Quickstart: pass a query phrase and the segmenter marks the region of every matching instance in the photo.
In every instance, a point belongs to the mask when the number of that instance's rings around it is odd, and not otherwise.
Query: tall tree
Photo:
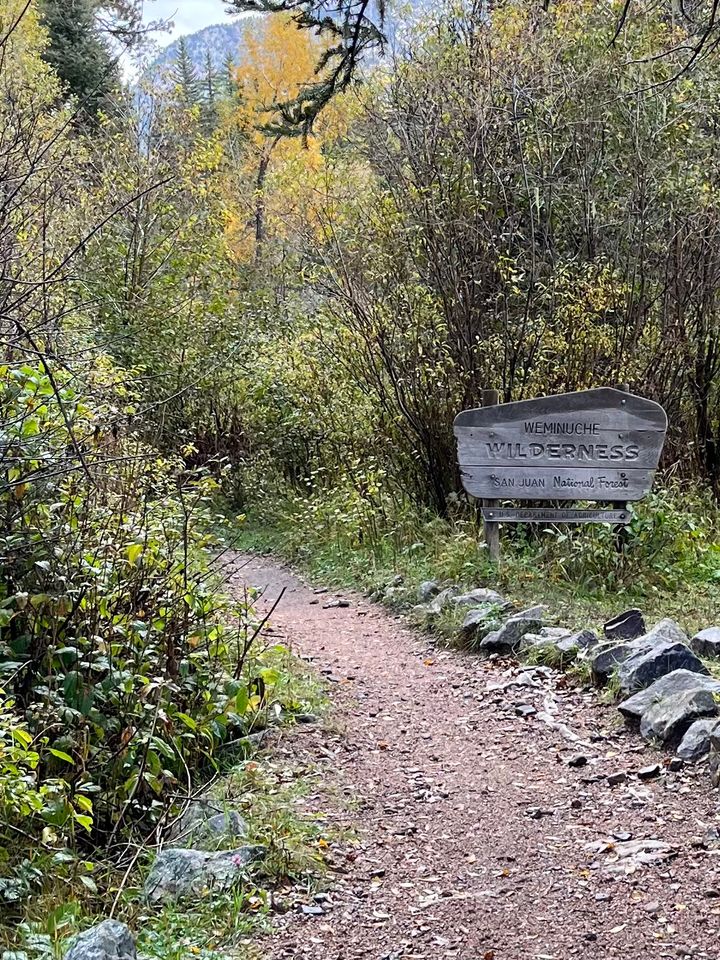
[[[207,132],[211,132],[216,128],[218,121],[218,103],[221,96],[221,80],[215,67],[210,49],[206,48],[203,67],[202,82],[202,114],[203,126]]]
[[[109,107],[120,83],[120,77],[116,57],[96,18],[98,7],[96,0],[42,0],[41,9],[42,19],[48,32],[49,42],[44,55],[46,61],[55,71],[60,81],[64,93],[77,99],[84,114],[94,118],[100,109]]]
[[[202,82],[199,77],[197,69],[191,58],[186,38],[182,37],[179,42],[178,49],[178,54],[172,69],[171,77],[183,106],[188,107],[197,106],[202,100]]]

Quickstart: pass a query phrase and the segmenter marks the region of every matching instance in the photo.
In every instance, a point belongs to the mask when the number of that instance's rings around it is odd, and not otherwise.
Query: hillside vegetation
[[[138,42],[137,4],[86,2],[71,38],[59,4],[5,0],[0,13],[0,451],[0,928],[6,949],[58,953],[65,936],[109,903],[132,915],[147,845],[162,841],[182,802],[226,765],[227,749],[275,718],[304,711],[314,694],[289,652],[265,636],[250,595],[233,599],[223,586],[224,549],[237,538],[299,559],[325,578],[374,587],[401,573],[409,586],[425,577],[510,585],[515,596],[562,598],[579,623],[634,601],[698,626],[714,619],[720,571],[720,164],[720,77],[717,60],[692,32],[711,6],[695,5],[693,23],[673,14],[674,4],[637,2],[628,18],[615,0],[516,0],[494,4],[491,18],[472,2],[434,4],[381,61],[375,48],[309,119],[307,90],[334,56],[331,41],[279,14],[258,19],[237,62],[195,64],[184,45],[156,86],[146,79],[139,97],[124,89],[113,64],[113,44]],[[497,388],[505,401],[620,382],[665,406],[671,424],[656,487],[621,536],[609,527],[508,530],[501,570],[489,564],[476,511],[460,487],[452,426],[456,412],[479,404],[482,388]],[[303,855],[279,857],[275,879],[306,868]]]

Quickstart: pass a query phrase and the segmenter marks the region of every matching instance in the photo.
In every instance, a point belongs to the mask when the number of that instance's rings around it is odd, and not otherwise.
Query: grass
[[[541,603],[547,606],[550,620],[574,630],[599,629],[608,618],[630,607],[640,607],[649,625],[666,617],[675,618],[689,634],[720,621],[720,515],[699,495],[695,498],[662,492],[641,506],[620,550],[610,527],[587,525],[575,530],[503,529],[503,559],[498,568],[490,563],[475,520],[462,515],[452,520],[409,518],[380,535],[351,537],[329,520],[323,525],[284,505],[251,517],[236,528],[239,548],[281,557],[295,563],[313,582],[333,587],[355,587],[396,608],[408,613],[417,602],[417,586],[428,578],[469,588],[481,586],[496,588],[521,608]],[[438,636],[448,638],[456,634],[462,611],[451,610],[422,624]],[[385,590],[399,576],[403,584]]]
[[[304,810],[304,800],[316,789],[321,774],[311,767],[290,768],[269,756],[248,761],[235,767],[228,776],[217,781],[208,795],[218,804],[241,813],[250,828],[246,842],[264,844],[268,855],[252,870],[250,883],[228,893],[211,892],[187,905],[169,905],[158,911],[137,912],[132,915],[131,925],[142,932],[138,940],[138,952],[158,960],[183,960],[195,956],[205,960],[257,956],[259,937],[269,931],[272,911],[292,907],[291,898],[296,890],[304,897],[323,889],[326,853],[337,842],[338,834],[320,817]],[[131,898],[130,908],[140,903],[136,892]]]

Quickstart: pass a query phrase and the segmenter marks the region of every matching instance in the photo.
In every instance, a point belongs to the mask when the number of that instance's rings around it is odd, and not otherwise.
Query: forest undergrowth
[[[635,3],[630,17],[622,0],[517,0],[495,3],[490,21],[480,0],[440,0],[404,14],[398,5],[340,3],[337,22],[320,18],[315,0],[274,4],[275,14],[249,18],[238,55],[194,63],[186,43],[166,68],[154,62],[140,0],[75,0],[72,19],[63,0],[4,0],[0,12],[0,936],[3,960],[60,955],[70,934],[111,913],[141,927],[143,952],[163,958],[235,948],[270,917],[271,891],[291,882],[317,883],[326,838],[296,816],[276,761],[235,749],[266,724],[316,710],[320,690],[301,664],[267,631],[252,594],[229,594],[223,569],[233,547],[274,550],[325,583],[358,586],[408,610],[423,579],[499,587],[518,603],[543,602],[569,626],[595,626],[623,608],[638,604],[650,619],[673,615],[688,631],[717,622],[720,579],[720,75],[708,41],[717,29],[715,4],[701,0],[685,18],[671,1]],[[500,567],[490,564],[475,509],[462,492],[452,425],[457,412],[478,405],[484,388],[497,389],[503,402],[621,383],[666,407],[670,426],[655,487],[621,533],[605,526],[506,528]],[[186,906],[151,912],[138,891],[152,859],[197,791],[232,781],[253,833],[273,854],[225,899],[195,904],[195,934],[186,930]],[[132,84],[121,75],[121,53],[136,65]],[[456,624],[442,617],[432,628],[449,638]]]

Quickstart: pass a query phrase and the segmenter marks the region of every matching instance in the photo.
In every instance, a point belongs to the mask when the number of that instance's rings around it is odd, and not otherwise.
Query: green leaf
[[[175,716],[186,724],[193,731],[197,730],[197,722],[191,717],[185,713],[179,712]]]
[[[134,566],[137,562],[143,551],[143,544],[131,544],[126,550],[126,555],[130,564]]]
[[[72,764],[75,762],[71,756],[64,752],[53,748],[49,748],[49,753],[53,756],[70,764]]]

